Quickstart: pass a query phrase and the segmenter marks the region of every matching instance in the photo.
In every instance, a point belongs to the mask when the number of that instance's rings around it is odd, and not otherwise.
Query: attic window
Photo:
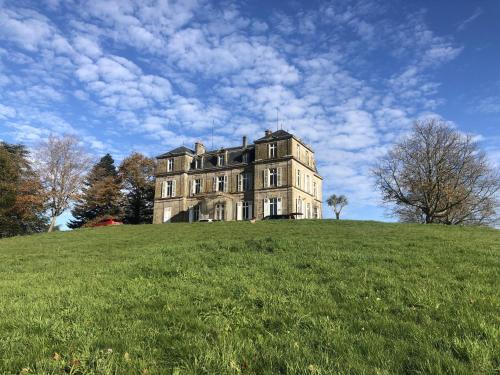
[[[167,162],[167,172],[172,172],[174,167],[174,159],[168,159]]]
[[[224,157],[224,155],[222,154],[220,155],[218,155],[217,164],[219,166],[223,166],[225,162]]]

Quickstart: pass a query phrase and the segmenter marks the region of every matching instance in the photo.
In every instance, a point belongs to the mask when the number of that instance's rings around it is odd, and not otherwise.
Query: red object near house
[[[123,223],[119,221],[117,221],[112,218],[106,218],[93,225],[93,227],[107,226],[118,225],[122,225]]]

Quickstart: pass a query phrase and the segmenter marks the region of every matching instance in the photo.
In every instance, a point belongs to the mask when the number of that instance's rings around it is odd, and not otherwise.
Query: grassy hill
[[[285,374],[395,374],[449,374],[498,373],[500,369],[500,231],[489,229],[341,221],[296,221],[292,222],[217,223],[129,226],[83,230],[0,240],[0,373],[64,373]]]

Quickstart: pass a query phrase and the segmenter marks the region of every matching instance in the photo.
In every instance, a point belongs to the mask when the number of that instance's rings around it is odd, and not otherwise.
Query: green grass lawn
[[[288,222],[218,223],[125,226],[54,233],[0,240],[0,373],[235,374],[500,374],[500,231],[491,229],[340,221],[300,221]]]

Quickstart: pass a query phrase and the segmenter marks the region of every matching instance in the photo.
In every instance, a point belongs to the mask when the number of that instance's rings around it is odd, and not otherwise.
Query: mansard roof
[[[165,153],[158,156],[157,157],[158,159],[162,158],[187,154],[194,154],[194,151],[184,146],[180,146],[170,151]]]
[[[247,153],[248,155],[247,163],[253,162],[255,158],[255,149],[253,145],[249,145],[246,147],[239,146],[241,147],[224,148],[216,150],[207,151],[206,153],[196,156],[199,158],[203,157],[203,169],[209,168],[213,168],[218,167],[217,163],[217,159],[218,155],[224,154],[224,156],[227,151],[227,159],[224,164],[224,167],[235,165],[243,163],[243,154]],[[192,167],[194,170],[194,158]]]
[[[254,141],[254,143],[259,143],[268,141],[273,140],[278,140],[287,139],[293,137],[293,135],[284,130],[280,129]]]

